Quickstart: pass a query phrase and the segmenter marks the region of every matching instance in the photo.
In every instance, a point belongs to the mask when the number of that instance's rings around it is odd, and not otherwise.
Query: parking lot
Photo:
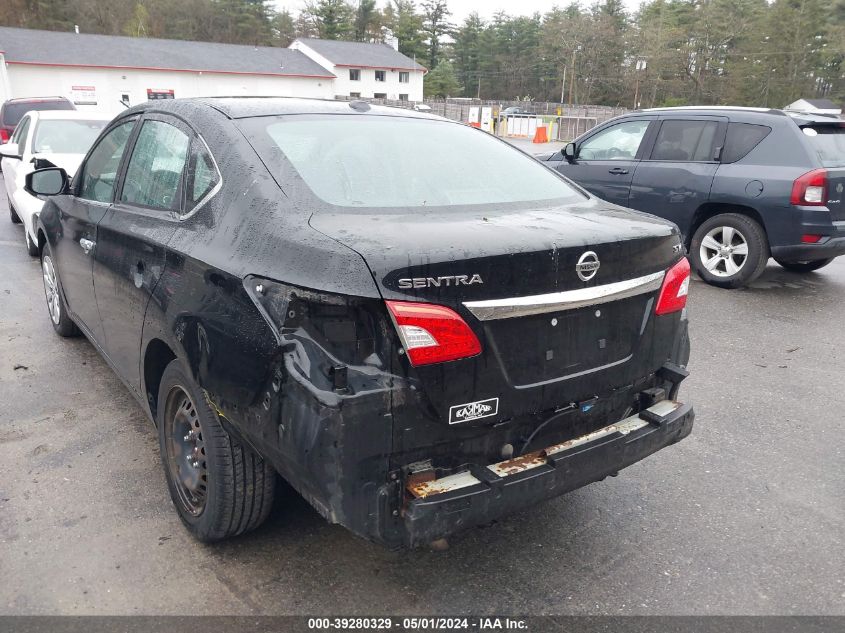
[[[270,521],[253,533],[212,547],[195,542],[182,527],[167,495],[154,428],[103,360],[84,339],[63,340],[54,335],[46,311],[38,262],[25,254],[22,226],[9,223],[5,196],[0,194],[0,563],[0,613],[7,614],[567,614],[845,614],[845,480],[842,443],[845,402],[845,356],[841,343],[845,305],[845,257],[814,275],[788,274],[773,263],[751,289],[725,292],[694,281],[691,291],[692,374],[680,394],[696,403],[697,421],[692,436],[603,482],[592,485],[494,525],[453,537],[447,552],[392,552],[358,539],[341,527],[329,525],[290,489],[280,489]]]

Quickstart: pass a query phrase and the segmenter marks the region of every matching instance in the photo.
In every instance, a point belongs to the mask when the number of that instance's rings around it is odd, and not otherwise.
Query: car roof
[[[722,113],[728,116],[734,115],[742,119],[752,120],[758,116],[766,117],[771,116],[791,118],[798,126],[813,123],[837,123],[842,121],[834,115],[802,111],[786,110],[771,108],[748,107],[738,106],[680,106],[676,107],[652,108],[636,111],[631,114],[644,113],[671,113],[676,112],[690,114],[715,114]]]
[[[77,120],[100,121],[110,121],[113,117],[104,113],[94,112],[87,112],[75,110],[32,110],[26,114],[31,114],[41,120]]]
[[[45,96],[41,97],[35,97],[15,98],[9,99],[3,103],[16,104],[30,102],[34,103],[37,102],[62,101],[68,101],[70,100],[63,96]]]
[[[754,112],[778,114],[783,112],[777,109],[760,107],[732,106],[711,106],[703,105],[701,106],[683,106],[650,108],[640,110],[643,112],[668,112],[677,111],[686,112],[699,110],[708,112],[717,111],[731,111]]]
[[[352,114],[356,113],[435,120],[445,120],[441,117],[421,112],[408,108],[389,107],[372,104],[362,101],[342,101],[330,99],[315,99],[288,97],[213,97],[151,101],[132,108],[133,112],[150,109],[169,110],[180,110],[186,105],[194,104],[213,108],[231,119],[267,116],[305,114]]]

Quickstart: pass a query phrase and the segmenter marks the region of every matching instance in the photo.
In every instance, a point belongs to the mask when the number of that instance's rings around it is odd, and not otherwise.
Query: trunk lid
[[[475,211],[433,209],[404,214],[353,211],[314,214],[310,225],[356,251],[365,259],[384,299],[428,302],[450,307],[463,317],[479,338],[483,352],[477,357],[411,369],[411,375],[425,394],[425,404],[443,424],[455,424],[457,411],[475,410],[488,413],[461,423],[487,424],[580,401],[639,378],[650,361],[649,321],[653,321],[654,302],[663,274],[680,256],[680,237],[674,224],[593,199],[573,205]],[[631,295],[596,305],[589,300],[559,309],[559,299],[578,299],[576,293],[646,278],[651,280]],[[575,269],[580,259],[591,250],[600,263],[595,276],[584,282]],[[515,298],[522,304],[504,318],[500,318]],[[464,405],[487,403],[467,410]]]

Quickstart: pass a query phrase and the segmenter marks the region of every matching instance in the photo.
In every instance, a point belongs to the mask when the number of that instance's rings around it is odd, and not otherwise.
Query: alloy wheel
[[[54,324],[58,325],[61,318],[61,303],[57,279],[54,267],[51,259],[49,255],[45,255],[42,262],[42,267],[44,286],[49,313]]]
[[[170,475],[184,509],[193,516],[199,516],[204,510],[208,493],[208,471],[206,461],[206,452],[201,425],[196,407],[185,389],[175,385],[168,395],[164,413],[164,428],[168,467]]]
[[[699,256],[703,266],[712,274],[719,277],[731,277],[739,273],[747,261],[749,249],[745,236],[732,226],[719,226],[708,232],[701,241]]]

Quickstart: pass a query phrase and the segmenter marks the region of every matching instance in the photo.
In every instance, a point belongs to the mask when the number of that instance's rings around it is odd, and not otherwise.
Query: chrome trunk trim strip
[[[636,278],[594,287],[546,294],[512,298],[464,302],[464,306],[479,320],[484,321],[571,310],[607,303],[658,290],[662,285],[665,271],[655,273]]]

